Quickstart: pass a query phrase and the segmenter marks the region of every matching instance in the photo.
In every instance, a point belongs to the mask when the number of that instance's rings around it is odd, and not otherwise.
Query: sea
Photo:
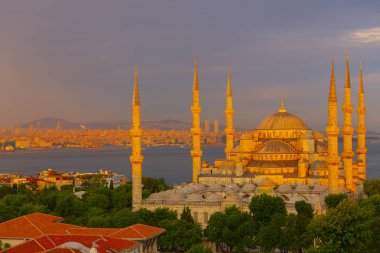
[[[118,149],[114,148],[104,148],[100,149],[54,149],[32,150],[18,150],[15,152],[0,153],[0,173],[20,173],[23,175],[31,175],[35,176],[41,171],[50,168],[60,171],[83,172],[95,172],[101,170],[109,170],[126,176],[131,179],[131,167],[129,157],[131,153],[131,148]],[[143,154],[144,158],[143,167],[143,175],[151,177],[163,177],[169,184],[179,184],[183,182],[190,182],[192,175],[192,168],[190,152],[190,147],[168,146],[150,146],[144,147]],[[368,151],[367,158],[367,178],[380,178],[380,142],[367,142]],[[216,159],[224,157],[224,146],[202,146],[203,154],[202,159],[212,163]]]

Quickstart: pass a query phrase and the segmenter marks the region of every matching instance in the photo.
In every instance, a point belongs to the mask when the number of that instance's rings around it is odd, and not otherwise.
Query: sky
[[[0,127],[13,127],[25,122],[44,117],[55,117],[73,121],[130,120],[133,77],[133,66],[138,64],[142,110],[142,120],[176,119],[191,122],[190,108],[192,97],[193,66],[195,57],[199,58],[199,79],[203,119],[224,121],[227,68],[231,67],[236,127],[253,129],[267,116],[278,110],[283,95],[287,110],[303,119],[310,128],[324,130],[327,120],[327,102],[332,57],[336,61],[335,72],[340,105],[342,101],[346,49],[349,53],[353,104],[357,106],[357,92],[359,63],[363,62],[363,68],[367,113],[367,129],[380,132],[380,117],[378,113],[380,106],[380,1],[353,1],[349,0],[333,1],[258,1],[200,0],[188,1],[154,0],[118,1],[76,0],[5,0],[0,2]],[[356,128],[356,114],[354,109],[353,123]]]

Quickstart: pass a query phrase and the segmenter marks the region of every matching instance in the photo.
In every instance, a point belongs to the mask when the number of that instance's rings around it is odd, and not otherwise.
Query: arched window
[[[193,214],[194,218],[195,221],[198,222],[198,212],[194,212]]]
[[[206,212],[204,212],[204,223],[207,224],[208,222],[208,213]]]

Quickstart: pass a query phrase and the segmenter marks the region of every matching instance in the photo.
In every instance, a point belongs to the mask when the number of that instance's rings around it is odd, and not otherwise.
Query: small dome
[[[294,191],[297,193],[306,192],[310,191],[310,187],[304,184],[301,184],[297,185]]]
[[[189,201],[204,201],[204,200],[201,194],[195,193],[193,193],[189,195],[188,196],[186,200]]]
[[[256,153],[265,154],[283,154],[296,153],[290,146],[280,141],[268,141],[270,142],[266,142]]]
[[[338,188],[338,193],[347,193],[348,192],[344,185],[340,185]]]
[[[222,197],[218,194],[210,194],[212,195],[208,196],[207,201],[221,201],[222,199]]]
[[[240,188],[237,184],[233,183],[229,183],[231,184],[227,184],[225,189],[230,189],[234,191],[234,192],[238,192],[240,189]]]
[[[303,196],[297,195],[295,196],[294,196],[288,201],[294,203],[298,201],[307,201]]]
[[[217,184],[210,184],[207,190],[207,191],[212,192],[219,192],[223,191],[225,187],[223,186],[225,185]]]
[[[185,198],[185,194],[178,192],[173,192],[167,195],[167,200],[176,201],[184,200]]]
[[[279,193],[284,194],[291,193],[293,192],[293,188],[289,185],[287,184],[283,184],[279,186],[278,186],[276,191]]]
[[[256,129],[261,130],[307,130],[308,126],[303,122],[303,120],[296,116],[292,114],[285,112],[278,112],[269,116],[262,121]]]
[[[313,192],[319,193],[324,192],[328,189],[324,186],[320,184],[316,184],[313,189]]]
[[[148,200],[166,200],[168,195],[166,192],[160,192],[158,193],[152,193],[148,198]]]
[[[248,140],[252,139],[252,134],[248,132],[245,132],[245,133],[241,135],[240,139],[243,140]]]
[[[196,191],[202,191],[206,189],[207,187],[205,185],[201,184],[194,184],[194,186],[193,186]]]
[[[252,184],[247,184],[243,185],[243,186],[240,191],[242,193],[251,193],[255,192],[256,188],[256,185]]]

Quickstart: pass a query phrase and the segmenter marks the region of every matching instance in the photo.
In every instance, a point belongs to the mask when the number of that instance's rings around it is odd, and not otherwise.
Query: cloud
[[[375,28],[364,29],[358,30],[351,33],[351,37],[356,40],[363,43],[380,43],[380,27],[373,27]]]

